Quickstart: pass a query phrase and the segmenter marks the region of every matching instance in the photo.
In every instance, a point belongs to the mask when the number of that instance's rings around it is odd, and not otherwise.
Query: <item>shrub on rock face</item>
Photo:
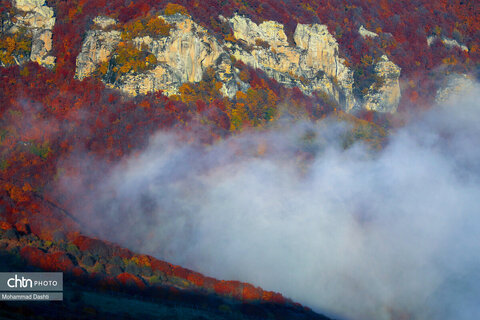
[[[144,48],[140,50],[131,42],[121,42],[115,50],[112,59],[108,62],[110,66],[102,67],[103,70],[108,72],[103,76],[111,83],[115,83],[122,76],[128,73],[142,73],[154,69],[157,63],[157,60],[155,56]]]
[[[9,35],[3,34],[0,40],[0,65],[5,66],[10,66],[15,65],[19,61],[27,61],[30,54],[32,44],[31,37],[28,37],[25,30],[21,30],[23,31],[13,34]]]
[[[153,36],[157,37],[161,37],[168,36],[172,27],[161,18],[155,15],[148,15],[148,16],[129,21],[123,25],[121,37],[124,41],[133,39],[137,37]]]
[[[188,12],[186,8],[181,5],[172,3],[168,3],[165,8],[164,10],[164,14],[167,16],[172,15],[179,13],[184,15],[188,15]]]

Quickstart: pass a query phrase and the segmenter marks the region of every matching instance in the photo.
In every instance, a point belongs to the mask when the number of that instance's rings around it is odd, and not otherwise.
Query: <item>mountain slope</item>
[[[192,292],[202,298],[212,295],[229,305],[251,304],[274,303],[274,307],[260,307],[261,317],[272,315],[281,319],[274,309],[290,308],[299,316],[316,316],[280,295],[235,281],[219,281],[186,269],[85,236],[89,231],[82,223],[82,219],[103,212],[90,203],[85,193],[101,184],[102,173],[144,150],[155,133],[162,130],[175,132],[186,145],[210,146],[239,132],[262,130],[286,119],[316,121],[328,117],[339,120],[349,128],[341,146],[347,149],[360,139],[374,151],[388,145],[388,135],[420,110],[428,109],[437,98],[454,89],[458,82],[471,81],[480,75],[480,7],[473,1],[351,1],[268,1],[250,0],[234,1],[212,0],[159,1],[29,0],[0,0],[0,203],[1,249],[19,255],[31,265],[46,269],[61,269],[81,279],[100,274],[95,286],[121,286],[133,281],[138,286],[150,287],[155,276],[170,290],[181,289],[182,300]],[[297,155],[304,167],[314,157],[308,134]],[[193,315],[209,318],[208,312]],[[256,150],[260,157],[265,151]]]

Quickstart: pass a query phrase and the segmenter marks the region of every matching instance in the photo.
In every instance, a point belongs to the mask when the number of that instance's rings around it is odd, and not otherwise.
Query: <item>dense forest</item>
[[[53,54],[56,58],[55,67],[48,69],[33,62],[17,65],[11,55],[27,54],[31,45],[28,38],[4,33],[3,23],[13,15],[13,7],[10,1],[0,0],[0,57],[2,64],[0,70],[0,229],[36,234],[42,241],[55,241],[55,234],[62,233],[79,248],[85,246],[78,234],[82,224],[67,209],[83,199],[64,194],[56,183],[61,175],[74,177],[85,190],[99,182],[88,175],[89,167],[74,167],[64,160],[76,154],[86,154],[106,167],[146,148],[150,136],[159,130],[176,129],[185,133],[185,140],[194,132],[200,144],[210,144],[241,131],[256,130],[267,127],[285,111],[283,106],[289,105],[289,114],[316,120],[331,116],[350,121],[354,126],[354,139],[363,139],[376,148],[381,148],[389,130],[402,124],[406,114],[431,107],[440,84],[437,75],[472,72],[478,77],[480,68],[480,4],[475,1],[456,0],[452,1],[387,1],[355,0],[351,1],[249,0],[188,0],[172,2],[153,0],[130,1],[126,0],[47,0],[47,5],[54,9],[56,21],[53,31]],[[287,37],[292,41],[294,29],[298,23],[324,23],[339,43],[340,53],[354,73],[358,91],[371,85],[374,59],[386,54],[402,69],[401,78],[402,96],[398,114],[392,116],[368,111],[348,116],[327,96],[317,92],[309,97],[296,88],[285,88],[262,72],[239,61],[234,61],[242,80],[251,86],[246,92],[238,92],[232,100],[221,95],[220,85],[208,71],[201,82],[183,84],[178,95],[168,97],[159,92],[130,97],[107,87],[97,78],[89,77],[81,81],[74,78],[77,58],[86,32],[91,26],[93,17],[100,15],[113,17],[137,34],[147,27],[160,32],[168,32],[168,26],[151,24],[147,17],[158,13],[170,15],[178,12],[189,16],[223,40],[232,41],[232,30],[218,16],[228,17],[238,12],[258,23],[267,20],[275,20],[285,25]],[[46,254],[29,248],[23,253],[26,258],[43,262],[37,264],[61,263],[63,256],[49,259],[41,257]],[[235,292],[238,285],[234,283],[215,282],[215,291],[221,294]],[[263,299],[282,303],[283,296],[257,291],[253,286],[247,295],[271,294]],[[205,277],[189,272],[181,277],[202,286]],[[358,32],[360,25],[377,33],[377,38],[363,38]],[[441,42],[442,37],[455,40],[469,48],[449,47]],[[143,67],[134,65],[136,59],[126,59],[123,66],[128,70]],[[80,272],[71,265],[64,268]],[[429,46],[427,37],[434,37]],[[125,258],[133,259],[130,252]]]

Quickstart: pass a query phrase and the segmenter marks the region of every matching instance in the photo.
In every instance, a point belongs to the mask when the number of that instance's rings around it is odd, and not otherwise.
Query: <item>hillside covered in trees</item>
[[[311,319],[318,316],[279,294],[237,281],[220,281],[187,269],[112,244],[99,239],[90,239],[84,220],[77,210],[80,206],[87,216],[102,213],[89,199],[86,190],[95,190],[104,177],[91,173],[105,171],[145,151],[153,135],[161,131],[175,132],[184,144],[207,148],[238,134],[268,130],[285,120],[318,122],[323,119],[334,119],[347,125],[348,131],[342,138],[342,148],[347,149],[359,140],[375,153],[389,144],[389,135],[434,105],[439,91],[446,86],[445,76],[462,75],[473,81],[480,76],[480,5],[475,1],[403,1],[338,0],[313,1],[241,0],[129,1],[125,0],[19,1],[0,0],[0,250],[23,260],[28,265],[48,270],[61,270],[85,283],[112,290],[128,283],[143,292],[161,282],[164,298],[174,300],[183,294],[192,294],[192,304],[212,304],[220,318],[227,313],[264,318],[271,316],[282,320],[281,312]],[[334,39],[335,57],[351,73],[350,89],[356,100],[355,108],[345,110],[341,79],[318,72],[309,79],[290,72],[287,85],[273,76],[277,71],[234,55],[235,50],[266,52],[276,57],[282,56],[271,43],[258,38],[252,43],[240,39],[231,19],[237,15],[259,26],[264,22],[281,24],[286,37],[282,49],[288,54],[299,51],[298,25],[324,25],[327,39]],[[150,47],[137,45],[134,39],[150,37],[160,42],[190,19],[195,23],[193,29],[203,31],[212,52],[217,42],[225,47],[221,53],[226,60],[204,68],[195,80],[178,82],[172,94],[158,90],[131,95],[119,90],[119,83],[129,75],[148,74],[156,67],[165,65]],[[368,94],[385,84],[375,69],[382,59],[400,70],[396,78],[399,94],[395,112],[381,112],[366,108]],[[79,77],[79,55],[86,50],[88,36],[102,33],[117,34],[116,44],[88,76]],[[295,154],[304,169],[317,155],[311,142],[316,136],[307,134]],[[332,91],[304,90],[316,78],[329,80]],[[238,85],[232,94],[225,94],[224,72]],[[94,21],[98,17],[113,19],[115,26],[100,27]],[[45,17],[45,12],[53,13],[39,28],[37,14]],[[82,192],[65,192],[65,176],[73,188]],[[254,151],[261,157],[266,146]],[[99,51],[105,50],[108,44],[98,44]],[[238,301],[255,303],[239,307]],[[94,168],[90,167],[90,159],[95,159]],[[367,30],[366,37],[359,30]]]

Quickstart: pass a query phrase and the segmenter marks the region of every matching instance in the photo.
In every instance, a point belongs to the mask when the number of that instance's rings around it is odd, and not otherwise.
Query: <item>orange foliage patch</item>
[[[172,275],[172,265],[166,262],[154,259],[151,263],[151,266],[153,270],[158,270],[166,274],[167,275]]]
[[[205,278],[202,274],[194,272],[188,273],[187,280],[197,286],[202,287],[204,284]]]
[[[9,223],[4,221],[0,221],[0,229],[7,230],[12,229],[13,226]]]
[[[220,281],[214,278],[209,277],[205,277],[203,286],[205,289],[214,290],[215,285]]]
[[[257,288],[250,284],[244,284],[243,289],[242,295],[242,299],[245,301],[251,301],[260,300],[262,297],[263,290],[259,288]]]
[[[237,281],[219,281],[214,285],[214,289],[217,294],[222,295],[228,295],[236,297],[241,296],[241,283]]]
[[[27,223],[23,221],[20,221],[15,224],[15,228],[21,233],[22,233],[26,234],[30,232],[30,228],[28,224]]]
[[[175,266],[174,264],[173,269],[173,275],[180,278],[186,279],[188,278],[189,270],[186,269],[179,266]]]
[[[188,12],[186,8],[181,5],[172,3],[168,3],[165,8],[164,10],[164,14],[167,15],[173,15],[177,13],[183,14],[184,15],[188,15]]]
[[[84,251],[90,249],[93,245],[95,241],[99,241],[100,240],[95,240],[82,235],[80,235],[73,240],[73,243],[82,251]]]
[[[145,289],[146,287],[145,283],[139,278],[129,273],[121,273],[116,277],[119,282],[124,285],[129,286],[133,286],[137,287],[141,289]]]
[[[269,302],[281,304],[284,304],[286,301],[286,299],[279,293],[268,291],[264,291],[262,296],[262,300]]]
[[[30,264],[38,267],[45,270],[51,271],[55,271],[72,272],[75,266],[69,257],[65,253],[61,252],[50,253],[46,253],[37,248],[28,246],[21,249],[20,254],[23,258],[27,260]]]

